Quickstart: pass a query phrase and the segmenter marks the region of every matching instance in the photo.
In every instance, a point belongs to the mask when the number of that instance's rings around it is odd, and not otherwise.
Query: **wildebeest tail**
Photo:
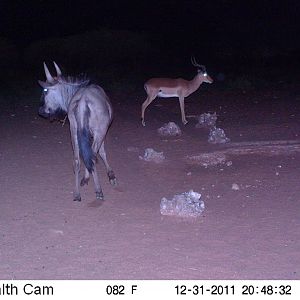
[[[78,127],[77,133],[79,148],[79,152],[82,159],[87,169],[90,173],[92,172],[94,168],[95,156],[92,149],[92,135],[89,128],[89,123],[90,111],[88,107],[87,105],[83,113],[83,116],[77,115],[77,119]]]

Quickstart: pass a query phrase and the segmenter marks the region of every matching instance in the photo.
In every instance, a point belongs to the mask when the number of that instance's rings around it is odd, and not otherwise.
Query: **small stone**
[[[235,190],[240,190],[240,188],[238,184],[234,183],[232,185],[232,189]]]
[[[157,130],[159,135],[162,136],[180,136],[182,134],[181,130],[177,124],[173,122],[169,122],[162,127]]]
[[[164,156],[163,152],[156,152],[154,149],[150,148],[146,148],[145,151],[144,156],[139,156],[139,159],[150,162],[151,161],[156,163],[160,163],[164,161],[165,160],[165,156]]]

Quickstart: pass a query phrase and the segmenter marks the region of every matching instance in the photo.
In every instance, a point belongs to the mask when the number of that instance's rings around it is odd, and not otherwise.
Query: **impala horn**
[[[191,62],[193,66],[197,67],[197,68],[202,70],[203,73],[207,72],[206,71],[206,67],[203,65],[198,64],[194,56],[191,57]]]

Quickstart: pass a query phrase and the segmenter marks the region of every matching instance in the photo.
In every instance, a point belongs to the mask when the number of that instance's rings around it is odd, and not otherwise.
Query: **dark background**
[[[79,73],[84,72],[112,87],[135,83],[139,84],[149,76],[179,76],[191,78],[195,72],[190,63],[190,55],[195,55],[199,63],[206,65],[209,74],[231,88],[261,86],[281,81],[292,83],[299,79],[299,69],[298,65],[300,49],[299,34],[299,21],[300,5],[298,0],[278,1],[238,1],[228,0],[206,1],[199,0],[173,1],[168,0],[136,1],[107,0],[97,1],[61,1],[29,0],[27,1],[0,1],[0,61],[2,86],[13,78],[25,79],[29,77],[36,78],[43,76],[42,61],[49,63],[54,59],[68,73]]]

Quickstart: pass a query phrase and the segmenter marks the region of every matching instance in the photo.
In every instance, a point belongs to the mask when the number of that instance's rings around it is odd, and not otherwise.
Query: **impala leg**
[[[146,108],[147,108],[150,104],[156,97],[149,97],[149,95],[142,105],[141,117],[142,125],[145,126],[144,116]]]
[[[182,119],[182,123],[185,125],[189,122],[186,119],[185,114],[185,110],[184,99],[185,98],[181,97],[179,99],[181,114]]]

